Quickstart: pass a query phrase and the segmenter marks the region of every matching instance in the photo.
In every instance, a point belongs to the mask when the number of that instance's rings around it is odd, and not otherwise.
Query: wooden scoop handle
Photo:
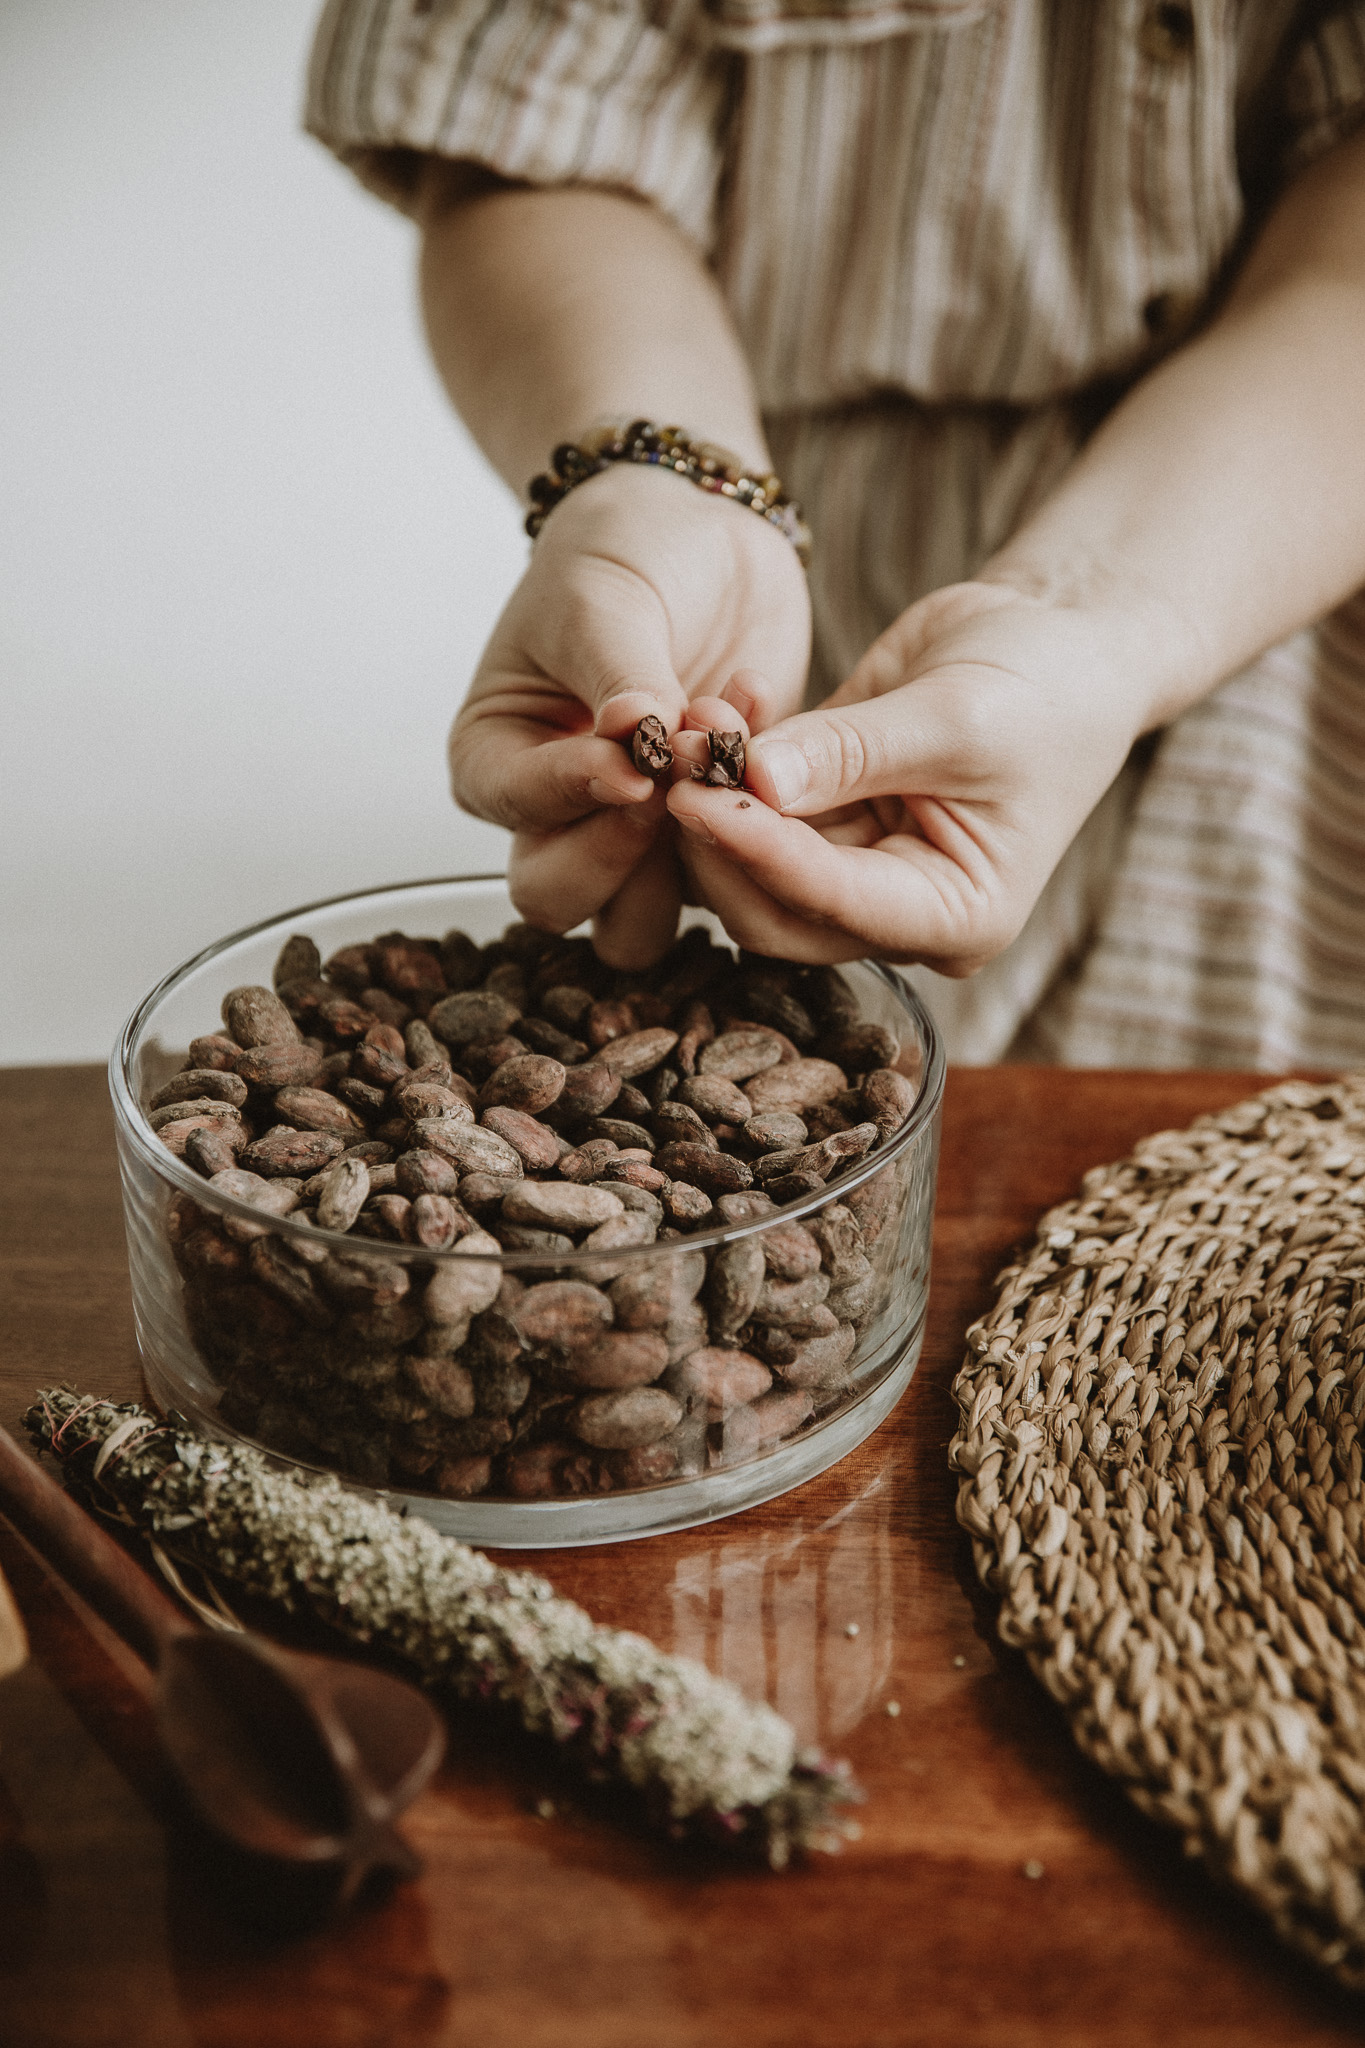
[[[159,1664],[165,1640],[190,1628],[180,1611],[91,1515],[82,1510],[47,1472],[0,1427],[0,1510],[61,1576],[87,1599],[92,1607],[153,1669]]]

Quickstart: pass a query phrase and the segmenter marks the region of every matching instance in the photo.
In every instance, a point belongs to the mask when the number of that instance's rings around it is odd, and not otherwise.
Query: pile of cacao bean
[[[223,1420],[276,1450],[367,1482],[460,1498],[544,1499],[643,1487],[745,1461],[829,1415],[856,1392],[861,1336],[884,1310],[894,1286],[904,1179],[895,1163],[797,1221],[782,1208],[823,1194],[904,1124],[916,1098],[917,1050],[863,1017],[842,973],[731,952],[694,927],[647,977],[612,972],[588,943],[514,925],[492,944],[389,933],[322,958],[311,938],[291,936],[277,961],[273,987],[235,988],[222,1002],[222,1029],[193,1040],[184,1067],[150,1097],[145,1113],[164,1146],[245,1210],[229,1213],[177,1193],[167,1215],[191,1339],[221,1385]],[[696,1233],[761,1222],[765,1228],[720,1246],[688,1244]]]

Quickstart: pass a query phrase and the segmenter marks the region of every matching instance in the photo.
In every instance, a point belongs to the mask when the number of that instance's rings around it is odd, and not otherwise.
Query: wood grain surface
[[[912,1388],[876,1437],[826,1476],[763,1508],[677,1537],[528,1558],[603,1620],[643,1630],[768,1698],[809,1737],[850,1758],[869,1793],[859,1842],[783,1877],[682,1854],[631,1829],[542,1750],[471,1712],[452,1721],[451,1760],[406,1823],[428,1867],[421,1881],[340,1927],[294,1940],[250,1935],[224,1911],[195,1834],[179,1819],[151,1731],[145,1673],[0,1524],[0,1555],[32,1637],[32,1662],[0,1685],[0,2043],[3,2047],[432,2048],[896,2048],[949,2042],[967,2048],[1129,2048],[1129,2044],[1327,2044],[1359,2039],[1365,2009],[1324,1984],[1074,1752],[1060,1716],[1018,1657],[1000,1647],[951,1508],[949,1387],[968,1322],[984,1307],[1003,1257],[1090,1166],[1125,1153],[1138,1136],[1240,1098],[1260,1084],[1230,1075],[1120,1075],[1002,1067],[949,1078],[928,1337]],[[36,1385],[58,1379],[123,1398],[140,1390],[109,1116],[96,1069],[0,1074],[0,1419],[10,1428]]]

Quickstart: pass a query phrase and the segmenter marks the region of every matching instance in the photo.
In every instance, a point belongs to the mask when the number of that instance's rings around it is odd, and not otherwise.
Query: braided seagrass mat
[[[1025,1260],[1002,1273],[995,1308],[968,1333],[969,1357],[954,1385],[961,1420],[949,1457],[961,1477],[957,1509],[983,1582],[1001,1596],[999,1628],[1066,1711],[1079,1747],[1270,1917],[1277,1931],[1351,1987],[1365,1990],[1365,1563],[1361,1420],[1365,1407],[1365,1073],[1327,1084],[1285,1083],[1227,1111],[1145,1139],[1127,1160],[1088,1173],[1080,1199],[1049,1211]]]

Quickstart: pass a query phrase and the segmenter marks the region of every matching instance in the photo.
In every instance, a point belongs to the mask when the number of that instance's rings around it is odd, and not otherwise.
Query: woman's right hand
[[[649,965],[671,943],[682,898],[682,877],[665,802],[667,781],[658,788],[632,766],[628,741],[641,717],[653,713],[673,735],[694,701],[725,695],[754,732],[800,709],[809,659],[811,614],[804,572],[787,538],[760,517],[649,467],[620,463],[572,491],[546,520],[528,567],[494,630],[450,737],[451,788],[462,808],[514,831],[508,886],[519,913],[533,924],[561,932],[594,915],[597,949],[615,966]]]

